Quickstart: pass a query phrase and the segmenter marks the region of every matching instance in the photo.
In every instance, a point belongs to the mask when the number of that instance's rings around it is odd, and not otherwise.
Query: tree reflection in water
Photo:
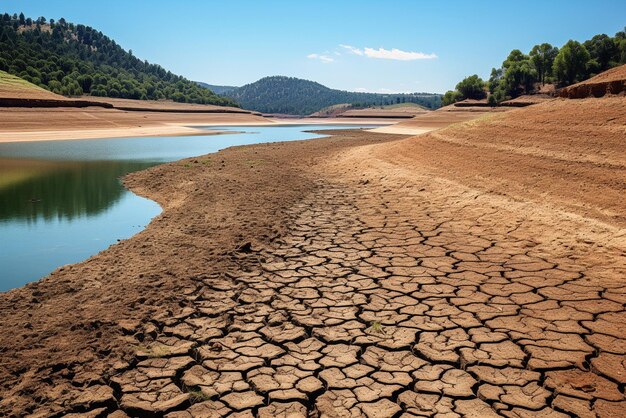
[[[0,221],[17,220],[32,222],[42,219],[46,220],[61,219],[71,220],[78,217],[97,215],[113,205],[120,199],[125,190],[118,179],[128,173],[152,166],[157,163],[125,161],[90,161],[84,162],[50,161],[15,159],[0,159]]]

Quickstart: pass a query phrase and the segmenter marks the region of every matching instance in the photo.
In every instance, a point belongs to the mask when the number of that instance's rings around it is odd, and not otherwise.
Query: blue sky
[[[443,92],[452,88],[464,76],[476,73],[487,78],[491,68],[500,65],[510,50],[517,48],[527,53],[534,44],[545,42],[560,46],[570,39],[585,40],[599,33],[614,34],[626,25],[626,0],[588,1],[571,0],[563,1],[391,1],[325,1],[279,1],[105,0],[20,0],[0,0],[0,12],[22,12],[31,17],[61,18],[97,28],[140,57],[189,78],[214,84],[243,85],[269,75],[286,75],[314,80],[333,88],[382,92]]]

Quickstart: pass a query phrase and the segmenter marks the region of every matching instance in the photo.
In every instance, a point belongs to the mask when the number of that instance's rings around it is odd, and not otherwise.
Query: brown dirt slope
[[[472,186],[493,192],[502,191],[523,200],[534,200],[540,205],[544,199],[554,204],[558,202],[561,208],[622,227],[626,227],[626,101],[624,97],[589,99],[574,102],[561,99],[503,113],[484,116],[477,120],[459,124],[416,138],[397,143],[382,151],[390,161],[399,158],[406,164],[425,164],[433,170]]]
[[[501,102],[500,105],[502,106],[523,107],[540,103],[546,102],[554,99],[554,97],[550,95],[546,94],[534,94],[532,95],[524,95],[508,100]]]
[[[398,104],[400,105],[387,106],[380,108],[354,109],[344,112],[337,116],[343,117],[366,118],[409,118],[418,115],[428,114],[430,111],[420,106],[404,104],[406,105]]]
[[[372,118],[406,118],[429,112],[430,110],[420,105],[412,103],[402,103],[400,104],[388,105],[384,106],[359,109],[352,109],[350,104],[342,104],[332,105],[308,116],[313,118],[320,117],[339,117]]]
[[[44,108],[73,107],[82,108],[93,106],[112,108],[112,105],[88,100],[69,98],[56,94],[44,89],[18,77],[9,74],[0,70],[0,108],[10,108],[15,107],[20,108],[29,107]]]
[[[510,110],[510,108],[500,107],[455,107],[453,104],[434,111],[425,112],[407,120],[403,120],[395,124],[374,129],[373,132],[384,133],[389,133],[415,135],[442,128],[453,124],[481,118],[487,115],[497,112],[504,112]]]
[[[616,95],[626,91],[626,63],[624,65],[610,69],[589,79],[562,89],[558,91],[558,96],[567,98],[578,99],[588,97],[601,97],[605,95]]]
[[[8,98],[29,99],[58,100],[66,100],[66,98],[60,95],[58,95],[10,74],[0,70],[0,99]]]
[[[179,103],[171,101],[139,100],[112,98],[87,96],[83,96],[84,98],[94,102],[110,104],[117,109],[131,111],[177,112],[192,113],[256,113],[250,111],[234,107],[199,104],[187,103]]]
[[[481,100],[473,99],[466,99],[453,103],[454,108],[455,107],[490,107],[490,106],[487,99],[483,99],[479,99]]]

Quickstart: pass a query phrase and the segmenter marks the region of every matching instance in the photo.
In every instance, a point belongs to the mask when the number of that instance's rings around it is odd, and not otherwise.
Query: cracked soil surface
[[[336,131],[332,137],[308,141],[233,148],[214,155],[161,166],[128,177],[130,188],[161,203],[165,211],[144,231],[85,262],[58,271],[37,283],[0,295],[0,416],[75,416],[120,418],[128,416],[205,417],[401,417],[621,417],[626,415],[626,233],[624,229],[626,162],[626,98],[549,102],[416,137],[402,137],[359,131]]]

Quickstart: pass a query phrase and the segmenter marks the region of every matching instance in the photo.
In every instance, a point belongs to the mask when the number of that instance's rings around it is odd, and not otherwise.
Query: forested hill
[[[52,19],[48,21],[43,17],[33,20],[23,16],[5,14],[0,16],[0,69],[54,92],[68,96],[77,96],[82,94],[133,99],[169,99],[180,102],[235,106],[235,102],[230,99],[222,97],[190,80],[174,74],[158,65],[143,61],[134,56],[131,51],[126,51],[114,41],[99,31],[84,25],[69,23],[62,18],[57,21]]]
[[[440,108],[441,96],[437,94],[422,93],[402,94],[384,94],[351,92],[332,89],[315,82],[296,78],[280,76],[264,77],[255,82],[224,93],[225,95],[234,99],[244,108],[265,113],[271,113],[301,115],[307,115],[318,111],[323,108],[336,104],[345,103],[358,107],[365,107],[373,105],[383,105],[399,103],[416,103],[432,109]]]
[[[233,86],[212,85],[204,82],[202,82],[196,81],[197,84],[210,90],[217,94],[222,95],[227,92],[230,91],[237,89],[239,87]]]

